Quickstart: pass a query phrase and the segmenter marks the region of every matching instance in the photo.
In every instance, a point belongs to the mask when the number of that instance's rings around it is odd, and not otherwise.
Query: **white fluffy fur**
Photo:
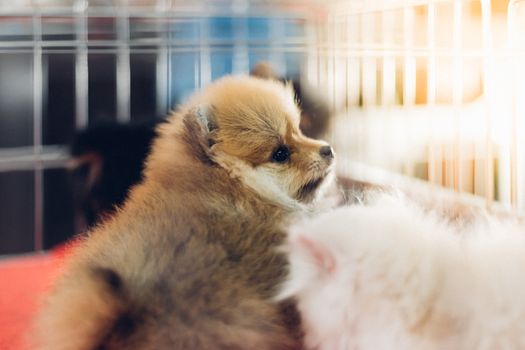
[[[295,297],[302,315],[308,349],[326,350],[437,349],[465,350],[482,349],[525,349],[525,236],[521,227],[516,224],[489,219],[461,232],[443,223],[435,216],[393,197],[384,196],[372,204],[341,208],[292,227],[287,248],[291,264],[290,278],[283,287],[279,298]]]
[[[335,162],[328,166],[325,178],[320,186],[316,191],[316,195],[311,205],[307,205],[290,196],[293,187],[292,183],[295,179],[294,175],[280,169],[281,166],[270,163],[261,165],[257,167],[253,167],[246,163],[225,154],[220,154],[215,156],[215,161],[219,162],[222,166],[229,169],[232,175],[242,179],[244,184],[251,188],[266,199],[277,203],[283,207],[293,211],[311,211],[312,208],[320,209],[320,204],[324,204],[325,200],[319,202],[318,199],[323,198],[329,187],[334,183],[335,175]],[[329,205],[335,206],[330,201]]]

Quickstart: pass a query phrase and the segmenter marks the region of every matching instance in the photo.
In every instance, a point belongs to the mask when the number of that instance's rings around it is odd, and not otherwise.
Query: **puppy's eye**
[[[287,146],[281,145],[276,149],[272,155],[272,159],[274,162],[281,163],[286,162],[289,158],[290,154],[290,150]]]

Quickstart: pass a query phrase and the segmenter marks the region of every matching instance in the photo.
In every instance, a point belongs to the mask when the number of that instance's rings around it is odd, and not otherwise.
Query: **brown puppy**
[[[168,123],[161,125],[146,166],[143,182],[134,188],[124,205],[115,216],[94,230],[79,248],[41,313],[38,325],[36,348],[53,350],[134,349],[289,349],[298,347],[297,341],[291,336],[280,307],[271,302],[276,286],[286,274],[285,260],[275,248],[282,243],[285,235],[281,228],[292,215],[307,210],[331,178],[334,154],[326,143],[306,138],[298,129],[300,112],[294,102],[292,90],[281,83],[246,77],[227,77],[216,82],[194,97],[171,117]]]

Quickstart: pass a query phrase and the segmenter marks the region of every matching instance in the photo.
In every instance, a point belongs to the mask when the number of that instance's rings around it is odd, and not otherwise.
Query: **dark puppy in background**
[[[293,87],[296,100],[301,111],[301,117],[300,128],[304,135],[316,139],[322,139],[326,137],[331,125],[330,125],[334,112],[330,106],[327,99],[320,93],[319,89],[312,86],[305,81],[304,77],[299,76],[295,77],[280,77],[275,71],[270,63],[263,61],[255,65],[250,72],[251,75],[265,79],[270,79],[280,81],[284,83],[290,82]]]
[[[81,131],[76,135],[71,147],[72,160],[69,165],[76,205],[82,213],[83,221],[88,228],[94,225],[97,221],[114,213],[116,207],[123,203],[130,188],[141,180],[145,160],[155,136],[155,128],[158,123],[136,124],[121,124],[111,123],[100,124]]]
[[[226,77],[210,85],[172,115],[167,123],[161,125],[147,160],[143,180],[133,188],[122,207],[100,225],[78,246],[40,314],[34,348],[43,350],[198,349],[255,349],[262,350],[299,349],[301,344],[293,308],[273,301],[276,289],[286,276],[287,264],[284,255],[277,249],[284,241],[286,235],[283,228],[290,220],[311,210],[333,176],[334,154],[326,143],[305,137],[299,130],[300,112],[295,103],[292,89],[278,82],[246,77]]]

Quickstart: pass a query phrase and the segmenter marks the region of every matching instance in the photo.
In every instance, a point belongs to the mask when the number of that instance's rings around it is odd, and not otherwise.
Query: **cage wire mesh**
[[[269,60],[282,76],[301,76],[329,98],[335,114],[329,138],[339,155],[339,174],[371,181],[385,181],[397,178],[391,174],[402,174],[404,179],[419,179],[427,182],[432,189],[449,188],[465,196],[471,194],[484,198],[488,205],[496,201],[509,209],[525,210],[525,155],[522,134],[525,124],[521,117],[525,111],[523,52],[525,33],[525,1],[471,0],[299,1],[208,1],[132,0],[126,1],[0,0],[0,223],[0,254],[40,249],[53,245],[50,234],[57,231],[75,231],[69,195],[65,192],[67,148],[74,131],[104,120],[127,122],[161,118],[193,91],[224,74],[247,73],[258,61]]]
[[[507,209],[524,210],[523,181],[523,148],[519,136],[522,131],[520,104],[522,87],[520,60],[523,56],[524,16],[522,1],[436,1],[334,2],[328,17],[328,24],[321,26],[323,39],[320,43],[320,84],[330,87],[334,106],[342,106],[334,136],[340,156],[346,157],[342,163],[343,172],[355,174],[357,168],[351,164],[356,161],[390,170],[379,177],[388,178],[393,172],[424,180],[437,187],[449,188],[466,197],[473,194],[484,199],[488,207],[496,203]]]

